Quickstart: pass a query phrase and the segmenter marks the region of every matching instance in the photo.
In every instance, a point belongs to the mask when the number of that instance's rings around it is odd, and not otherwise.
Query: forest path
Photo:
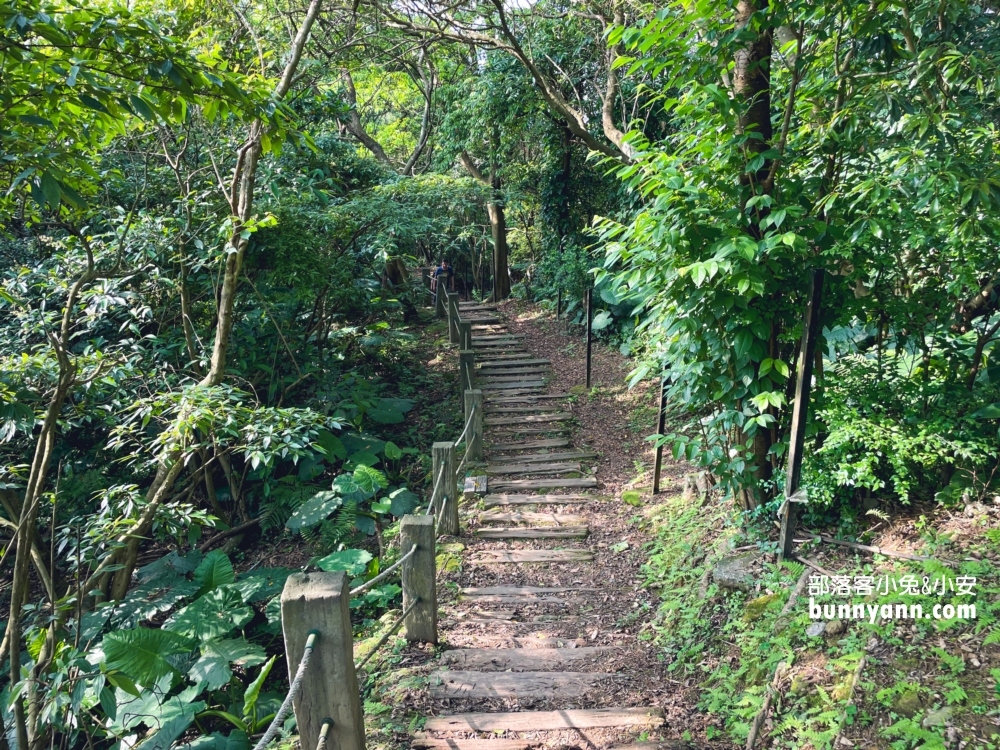
[[[621,467],[631,464],[629,440],[620,439],[600,453],[591,447],[595,433],[612,436],[623,427],[613,407],[615,424],[602,424],[609,411],[587,414],[592,400],[577,387],[568,390],[550,360],[557,353],[539,345],[530,329],[513,334],[494,306],[461,305],[461,318],[473,320],[473,344],[477,363],[475,387],[485,392],[486,497],[468,499],[460,506],[462,537],[441,546],[445,553],[460,560],[459,570],[439,583],[440,637],[446,648],[430,665],[425,728],[412,739],[411,747],[462,750],[521,750],[541,746],[566,748],[689,747],[676,737],[685,728],[671,726],[680,711],[655,646],[643,637],[644,621],[656,610],[640,583],[641,554],[634,527],[636,509],[620,502]],[[616,463],[616,477],[601,481],[605,465]],[[572,341],[561,357],[576,360]]]

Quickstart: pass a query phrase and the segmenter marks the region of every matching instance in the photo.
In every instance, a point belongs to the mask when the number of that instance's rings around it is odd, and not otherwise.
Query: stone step
[[[487,488],[491,491],[498,490],[539,489],[580,488],[596,488],[598,483],[596,477],[582,477],[578,478],[566,478],[507,480],[488,480]]]
[[[573,667],[592,660],[613,649],[606,647],[584,647],[582,648],[561,648],[540,650],[492,648],[478,649],[457,649],[444,652],[441,656],[441,662],[448,667],[461,670],[498,671],[510,670],[516,672],[536,671],[541,672],[568,669],[572,671]]]
[[[528,355],[520,356],[515,356],[512,354],[502,358],[498,358],[493,360],[486,360],[480,363],[480,367],[513,367],[533,365],[550,365],[552,360],[532,358]]]
[[[479,519],[481,524],[523,523],[532,524],[549,524],[562,527],[584,526],[585,522],[584,517],[576,514],[561,513],[518,512],[510,513],[493,512],[482,514]]]
[[[553,462],[551,463],[535,463],[488,465],[485,472],[489,475],[509,475],[514,474],[537,475],[546,475],[576,473],[583,471],[579,462]]]
[[[527,454],[521,454],[509,456],[492,456],[489,461],[500,464],[510,464],[514,463],[523,464],[530,464],[537,463],[541,464],[552,461],[588,460],[597,458],[597,453],[590,451],[571,451],[567,452],[558,452]]]
[[[491,444],[485,448],[489,451],[512,451],[529,450],[541,448],[548,448],[565,447],[569,445],[568,440],[563,438],[551,438],[538,440],[509,443],[501,443]]]
[[[486,508],[502,506],[541,505],[553,505],[586,504],[595,500],[596,496],[577,494],[567,494],[563,495],[555,494],[495,494],[485,496],[483,500]]]
[[[613,675],[601,673],[573,672],[486,672],[455,670],[443,670],[430,674],[430,697],[437,699],[479,699],[483,698],[556,699],[574,698],[582,696]]]
[[[529,750],[542,744],[541,740],[482,739],[448,739],[426,738],[416,738],[410,741],[410,747],[414,750]]]
[[[470,557],[470,561],[474,564],[568,563],[588,562],[593,560],[593,554],[588,550],[573,549],[569,550],[552,550],[524,549],[522,550],[484,550]]]
[[[511,406],[487,407],[486,414],[522,414],[558,412],[562,407],[554,405],[549,405],[539,404],[537,405]]]
[[[567,421],[573,418],[573,414],[569,412],[555,412],[555,413],[531,415],[488,417],[484,417],[484,425],[488,427],[491,426],[499,426],[543,423]]]
[[[588,729],[618,727],[657,727],[665,724],[663,709],[656,707],[637,707],[632,708],[574,709],[568,710],[483,713],[468,713],[428,718],[423,730],[430,732],[463,732],[552,731],[571,729]]]
[[[561,539],[586,538],[589,534],[589,529],[585,526],[573,526],[571,527],[539,527],[525,528],[521,527],[501,528],[480,528],[473,533],[477,538],[492,539]]]
[[[534,404],[540,401],[568,399],[571,394],[565,393],[546,394],[524,395],[521,396],[505,394],[501,396],[496,396],[486,399],[487,404],[514,403],[519,403]]]

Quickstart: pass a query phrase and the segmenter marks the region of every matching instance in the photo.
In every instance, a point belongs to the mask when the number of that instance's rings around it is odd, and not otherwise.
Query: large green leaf
[[[377,408],[388,410],[397,411],[405,414],[414,407],[415,403],[412,399],[384,397],[377,400]]]
[[[368,551],[356,549],[350,549],[333,553],[316,561],[316,566],[326,572],[345,571],[351,576],[357,576],[364,572],[373,557]]]
[[[250,643],[242,638],[207,641],[202,645],[200,657],[190,669],[188,675],[193,682],[208,690],[216,690],[228,684],[232,676],[231,664],[246,667],[254,666],[263,662],[266,658],[264,650],[259,646]]]
[[[244,605],[239,592],[229,586],[215,589],[205,594],[177,613],[163,625],[163,629],[194,637],[202,641],[221,637],[246,624],[253,617],[253,610]]]
[[[366,435],[359,435],[354,433],[346,434],[341,437],[342,443],[348,454],[349,455],[361,451],[368,451],[375,454],[381,453],[384,449],[385,441]]]
[[[295,571],[284,568],[262,568],[240,574],[235,583],[230,586],[240,592],[244,602],[249,604],[269,598],[281,592],[288,576]]]
[[[104,636],[103,648],[107,670],[119,670],[127,675],[135,682],[147,687],[152,685],[162,678],[177,674],[172,658],[190,654],[197,641],[181,633],[160,629],[139,628],[115,631]]]
[[[317,524],[324,520],[336,510],[343,505],[344,499],[339,491],[321,491],[308,500],[295,511],[286,523],[286,528],[293,531],[297,531]]]
[[[366,415],[376,422],[383,424],[399,424],[403,422],[405,417],[403,412],[394,409],[378,408],[370,408],[366,411]]]
[[[235,573],[231,562],[226,554],[220,550],[210,551],[194,571],[194,578],[200,585],[199,593],[202,594],[216,588],[230,584],[235,581]]]
[[[365,493],[370,493],[369,496],[375,495],[379,489],[385,489],[388,485],[388,481],[386,477],[382,472],[367,466],[358,466],[353,473],[353,478],[358,487]]]
[[[389,494],[390,502],[390,511],[393,516],[400,517],[412,512],[420,503],[419,497],[408,489],[404,487],[396,490]]]
[[[1000,403],[995,403],[986,406],[976,411],[971,415],[973,418],[986,419],[995,419],[1000,418]]]
[[[320,446],[325,452],[326,457],[328,461],[335,458],[342,460],[347,457],[347,450],[340,438],[334,435],[328,430],[320,430],[317,437],[316,444]]]
[[[227,736],[217,732],[207,736],[197,737],[189,742],[176,746],[176,750],[249,750],[250,744],[247,736],[243,731],[235,730]]]
[[[243,713],[244,717],[252,717],[255,706],[260,695],[260,691],[264,683],[274,664],[277,657],[270,658],[262,668],[259,675],[246,689],[244,693],[244,698]]]

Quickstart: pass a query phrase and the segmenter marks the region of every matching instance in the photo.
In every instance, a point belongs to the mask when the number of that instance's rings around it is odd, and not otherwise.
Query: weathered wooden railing
[[[471,345],[471,322],[460,320],[457,296],[449,294],[440,278],[433,297],[438,316],[448,316],[451,341],[464,347],[459,352],[464,424],[457,440],[432,444],[432,486],[425,513],[404,516],[400,522],[400,559],[355,589],[349,589],[350,577],[344,572],[300,572],[288,577],[280,601],[288,673],[293,676],[286,699],[254,750],[262,750],[277,734],[290,710],[294,710],[302,750],[365,750],[364,717],[357,673],[401,627],[407,641],[437,643],[436,540],[439,534],[455,536],[460,533],[458,508],[459,484],[466,468],[483,459],[483,392],[474,388],[474,357]],[[403,598],[401,614],[360,661],[354,662],[354,646],[349,601],[399,571]],[[456,461],[458,447],[465,446],[460,459]]]

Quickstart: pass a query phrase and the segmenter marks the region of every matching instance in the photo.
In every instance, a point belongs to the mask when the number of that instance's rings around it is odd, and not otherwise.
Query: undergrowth
[[[769,684],[776,692],[757,747],[830,749],[842,736],[857,745],[903,750],[957,747],[960,739],[977,748],[1000,748],[998,700],[1000,696],[1000,578],[1000,533],[994,527],[963,541],[962,549],[926,521],[920,526],[925,554],[936,559],[913,561],[836,552],[834,575],[857,576],[886,580],[891,592],[863,595],[834,588],[822,594],[815,578],[784,617],[781,612],[805,567],[795,560],[776,565],[763,555],[747,592],[722,588],[710,578],[713,567],[746,537],[726,521],[734,515],[724,504],[676,495],[645,513],[654,536],[644,571],[647,586],[660,592],[659,610],[644,634],[660,647],[677,679],[695,680],[700,693],[699,707],[715,719],[717,728],[708,727],[706,739],[720,738],[745,745],[753,720],[761,710]],[[920,605],[924,613],[932,613],[935,605],[976,604],[975,619],[897,619],[881,605]],[[810,617],[810,608],[845,604],[865,606],[865,620],[846,619],[825,625],[831,632],[815,635],[819,621]],[[976,578],[975,596],[961,595],[954,589],[961,579]],[[997,525],[1000,513],[984,516],[979,527]],[[833,616],[848,614],[837,608]]]

